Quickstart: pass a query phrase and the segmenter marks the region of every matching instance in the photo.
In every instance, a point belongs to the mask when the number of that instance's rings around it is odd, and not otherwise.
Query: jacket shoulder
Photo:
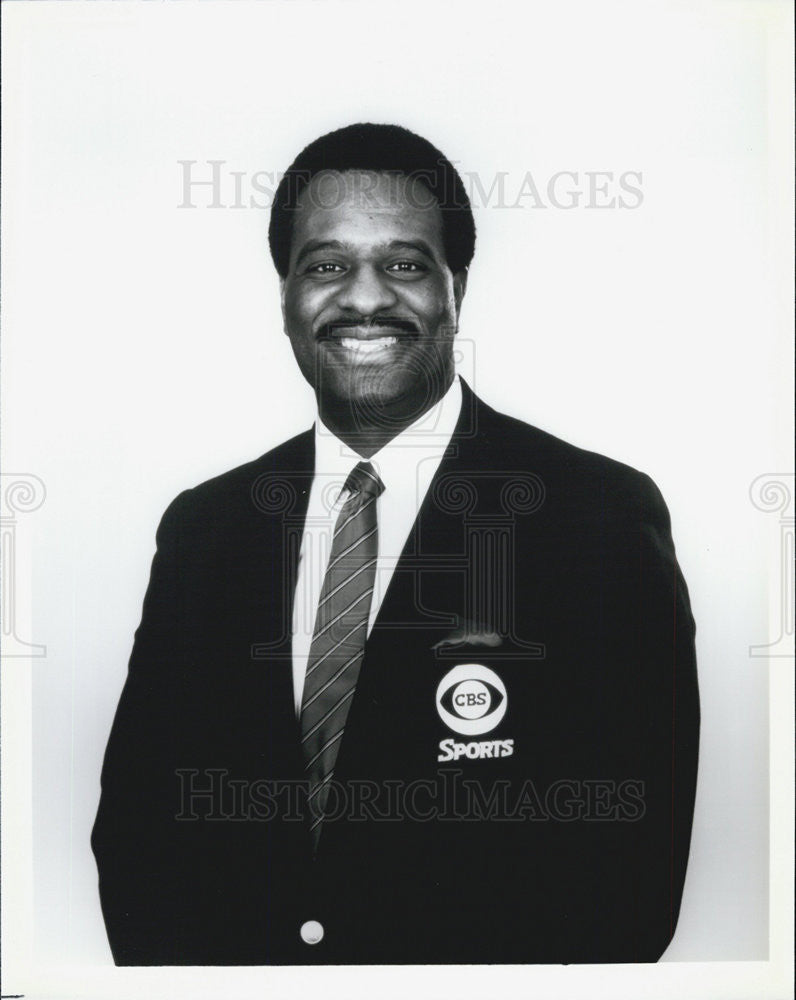
[[[210,517],[215,521],[224,516],[235,518],[255,510],[266,511],[273,501],[278,507],[280,499],[293,489],[296,480],[313,472],[313,431],[310,429],[284,442],[253,460],[211,478],[181,492],[170,504],[163,516],[163,522]]]
[[[627,512],[629,508],[668,520],[668,512],[658,487],[648,474],[621,461],[576,445],[519,419],[500,412],[479,400],[477,438],[481,438],[493,466],[514,472],[534,472],[548,491],[556,494],[560,501],[567,497],[566,505],[599,506],[603,514]]]
[[[619,480],[650,479],[647,475],[634,467],[610,457],[578,446],[517,418],[500,412],[481,402],[481,418],[479,430],[487,439],[490,447],[496,455],[526,464],[530,456],[537,462],[579,475],[600,474]]]

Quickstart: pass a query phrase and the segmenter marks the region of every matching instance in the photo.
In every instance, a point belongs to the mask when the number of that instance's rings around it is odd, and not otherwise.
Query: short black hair
[[[283,279],[288,275],[294,213],[300,196],[315,175],[323,171],[344,172],[354,170],[403,174],[422,183],[434,197],[442,212],[443,244],[447,263],[453,274],[469,266],[475,250],[475,225],[470,201],[460,176],[451,162],[427,140],[403,127],[389,124],[357,123],[335,130],[316,139],[301,151],[279,183],[272,204],[269,229],[270,250],[277,271]],[[424,206],[429,207],[426,195]]]

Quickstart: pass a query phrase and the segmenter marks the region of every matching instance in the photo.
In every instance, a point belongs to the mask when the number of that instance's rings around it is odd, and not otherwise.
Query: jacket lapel
[[[477,443],[479,403],[467,386],[463,384],[463,406],[452,440],[433,478],[392,577],[368,641],[336,767],[337,780],[366,775],[394,773],[402,778],[421,773],[427,766],[426,738],[430,727],[437,725],[433,694],[440,677],[451,665],[450,659],[438,657],[433,647],[465,620],[470,600],[470,555],[467,548],[466,515],[475,502],[472,484],[473,454],[480,450]]]
[[[255,530],[246,536],[257,541],[241,554],[241,561],[251,564],[252,583],[247,592],[259,595],[251,612],[249,663],[266,696],[267,714],[263,720],[273,772],[287,776],[299,776],[301,767],[298,731],[294,708],[292,669],[292,614],[300,548],[314,468],[314,437],[311,430],[287,443],[271,461],[266,459],[257,464],[249,486],[256,523]]]
[[[480,402],[462,379],[462,409],[450,442],[428,489],[392,577],[372,630],[366,650],[366,658],[384,643],[406,638],[405,632],[422,633],[422,639],[433,643],[454,628],[465,611],[468,568],[464,516],[475,500],[468,475],[472,470],[473,441],[478,432]]]

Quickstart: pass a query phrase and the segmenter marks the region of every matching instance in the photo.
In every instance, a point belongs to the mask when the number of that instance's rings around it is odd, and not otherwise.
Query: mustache
[[[404,318],[388,316],[380,316],[378,317],[346,317],[330,321],[320,326],[316,332],[316,339],[321,340],[343,335],[345,330],[364,327],[371,329],[388,328],[392,331],[398,331],[409,336],[416,337],[419,333],[419,329],[415,323]]]

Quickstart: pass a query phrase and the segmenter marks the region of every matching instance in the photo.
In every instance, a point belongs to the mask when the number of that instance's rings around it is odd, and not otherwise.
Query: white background
[[[698,797],[690,863],[678,933],[659,967],[630,969],[502,969],[381,972],[337,969],[323,980],[348,995],[400,995],[422,983],[440,995],[523,989],[549,997],[602,988],[614,996],[780,996],[785,919],[789,814],[788,692],[793,661],[750,657],[749,648],[779,635],[779,521],[749,501],[754,478],[790,469],[790,4],[783,1],[595,4],[298,2],[3,3],[3,471],[38,475],[48,491],[41,509],[18,518],[17,632],[46,647],[46,657],[8,660],[4,680],[5,991],[52,997],[263,991],[285,997],[316,987],[313,970],[117,970],[110,967],[88,838],[97,805],[101,759],[139,617],[159,514],[178,491],[257,455],[311,424],[314,403],[281,332],[277,280],[267,252],[267,210],[210,207],[207,187],[193,190],[194,209],[184,209],[181,160],[196,160],[195,178],[209,178],[208,159],[223,160],[223,203],[235,201],[230,171],[243,171],[245,199],[253,172],[284,170],[301,147],[323,132],[358,119],[401,123],[425,136],[487,187],[503,171],[509,206],[529,170],[547,207],[477,208],[478,245],[462,313],[463,372],[486,402],[571,441],[639,467],[655,478],[667,501],[696,620],[703,720]],[[631,209],[555,208],[544,190],[556,171],[606,171],[641,171],[643,203]]]

